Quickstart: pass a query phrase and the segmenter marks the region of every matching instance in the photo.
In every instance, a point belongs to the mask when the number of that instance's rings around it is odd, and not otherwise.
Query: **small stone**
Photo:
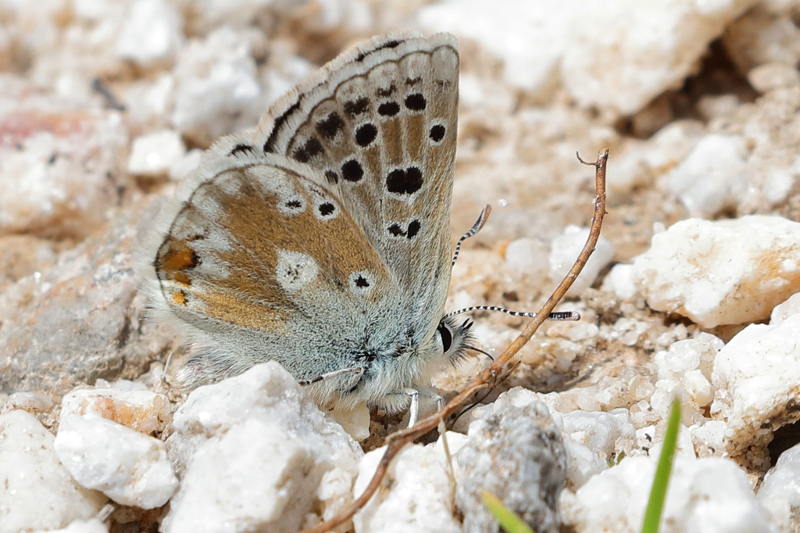
[[[134,142],[128,162],[128,171],[133,174],[152,177],[165,175],[182,160],[187,151],[179,134],[172,130],[163,130],[138,137]]]
[[[74,521],[89,519],[96,515],[106,500],[100,493],[84,489],[77,485],[54,452],[52,435],[30,414],[24,411],[16,410],[0,416],[0,533],[14,533],[36,529],[48,530],[62,528]]]
[[[578,256],[589,235],[589,228],[582,228],[571,225],[566,227],[563,233],[552,240],[549,258],[549,272],[551,280],[560,281],[566,274]],[[582,271],[568,292],[566,296],[574,296],[578,295],[593,284],[600,271],[610,263],[614,255],[614,246],[601,235],[598,240],[595,250]]]
[[[88,520],[79,520],[71,523],[66,527],[61,529],[39,530],[32,533],[108,533],[108,527],[104,522],[104,521],[97,518],[95,518]]]
[[[331,415],[355,441],[362,441],[368,438],[370,434],[370,414],[368,406],[362,403],[350,409],[344,409],[340,408],[331,412]]]
[[[699,459],[678,455],[674,461],[661,523],[667,525],[664,530],[670,532],[701,531],[709,533],[754,532],[767,532],[772,531],[766,512],[756,499],[744,472],[732,460],[719,458],[705,458]],[[617,465],[595,476],[574,493],[565,491],[561,501],[564,517],[564,524],[578,531],[611,531],[623,533],[632,533],[640,531],[644,511],[650,491],[657,458],[655,453],[648,457],[626,457]]]
[[[384,479],[389,489],[379,491],[353,518],[355,530],[361,532],[402,533],[410,531],[425,533],[460,533],[464,530],[453,514],[450,495],[451,490],[446,459],[441,439],[426,446],[415,444],[407,445],[391,462]],[[359,474],[353,489],[353,494],[361,494],[372,477],[385,450],[383,446],[364,455],[359,466]],[[448,431],[446,437],[451,453],[456,454],[466,440],[466,436]]]
[[[234,523],[237,531],[293,532],[333,516],[352,500],[352,484],[362,451],[340,426],[321,412],[289,373],[275,361],[255,366],[243,374],[218,383],[195,389],[175,414],[173,424],[175,431],[167,441],[171,457],[182,473],[180,488],[170,502],[170,509],[160,527],[166,533],[223,531]]]
[[[515,274],[522,274],[533,277],[546,277],[548,270],[547,258],[548,254],[547,248],[544,243],[538,240],[529,238],[520,238],[509,243],[505,250],[505,263],[507,268]]]
[[[166,447],[162,441],[142,434],[95,414],[82,415],[70,415],[60,417],[59,430],[54,443],[55,450],[62,463],[81,486],[101,491],[117,503],[147,509],[157,508],[165,504],[177,488],[177,481],[166,455]]]
[[[777,216],[746,216],[737,219],[714,221],[691,219],[681,221],[653,237],[650,249],[635,259],[633,264],[638,287],[650,307],[656,310],[684,315],[706,329],[725,324],[737,324],[762,320],[767,317],[774,306],[800,290],[800,224]]]
[[[667,188],[671,193],[679,197],[691,217],[711,217],[726,208],[735,206],[740,196],[746,188],[747,181],[746,150],[745,140],[739,136],[712,134],[704,137],[698,142],[686,159],[664,177]]]
[[[748,74],[748,80],[753,87],[759,92],[764,93],[772,90],[800,86],[800,72],[793,66],[780,63],[768,63],[754,68]]]
[[[620,115],[630,115],[642,109],[660,94],[669,89],[679,87],[684,79],[691,74],[710,43],[719,36],[727,25],[754,4],[756,0],[721,0],[709,3],[679,3],[663,0],[649,4],[647,10],[639,10],[640,4],[635,0],[626,0],[607,4],[596,4],[590,8],[583,4],[574,6],[575,14],[567,31],[569,45],[564,48],[561,70],[565,88],[582,106],[590,106]],[[598,26],[605,29],[601,32],[597,31]]]
[[[52,397],[42,392],[18,392],[10,394],[6,404],[14,408],[29,411],[36,411],[43,412],[49,410],[53,403]]]
[[[536,531],[546,533],[559,531],[558,495],[565,483],[566,469],[566,455],[561,435],[549,413],[547,406],[539,401],[521,407],[500,403],[470,424],[468,439],[456,456],[460,471],[455,500],[464,516],[464,532],[499,531],[496,520],[483,504],[481,495],[484,490],[490,492],[525,522],[536,526]]]
[[[178,131],[196,143],[207,146],[220,136],[256,123],[265,106],[255,62],[251,54],[246,32],[238,32],[227,26],[223,26],[206,35],[202,40],[193,41],[181,50],[174,72],[176,84],[174,98],[175,106],[171,115],[171,122]]]
[[[170,420],[170,406],[169,401],[164,395],[145,390],[122,390],[118,388],[96,388],[94,389],[76,389],[66,394],[62,400],[61,417],[72,415],[84,415],[95,414],[144,434],[151,434],[163,431],[165,426]]]
[[[620,299],[625,300],[633,298],[637,293],[633,265],[629,264],[621,263],[612,267],[606,276],[603,281],[602,288],[613,293]]]
[[[785,317],[781,309],[783,305],[796,307],[800,301],[800,295],[796,295],[777,308],[769,324],[751,324],[736,335],[722,348],[715,360],[711,378],[715,391],[711,411],[713,417],[727,421],[726,447],[729,454],[734,457],[746,455],[746,461],[759,469],[770,464],[766,446],[772,439],[775,431],[785,425],[792,424],[800,420],[800,413],[797,409],[798,384],[800,380],[800,346],[796,341],[800,325],[800,311]]]
[[[766,473],[757,493],[758,499],[770,514],[774,523],[783,531],[797,531],[800,524],[800,486],[797,481],[800,477],[800,445],[796,445],[782,453],[774,467]]]
[[[171,4],[163,0],[137,0],[128,5],[128,10],[124,17],[125,23],[116,43],[116,52],[121,58],[132,61],[144,68],[150,68],[171,63],[182,43],[182,20],[180,12]]]

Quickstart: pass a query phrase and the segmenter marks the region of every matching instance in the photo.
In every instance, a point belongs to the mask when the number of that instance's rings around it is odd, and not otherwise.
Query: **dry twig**
[[[306,529],[301,533],[321,533],[329,531],[348,520],[361,508],[366,504],[378,488],[392,460],[405,445],[426,434],[469,402],[475,393],[492,388],[513,370],[517,365],[510,361],[524,345],[529,341],[538,328],[564,296],[583,268],[594,250],[601,231],[606,205],[606,167],[608,156],[608,148],[599,153],[596,162],[585,162],[578,154],[578,159],[581,163],[595,167],[595,195],[593,216],[589,235],[583,249],[566,275],[537,312],[536,317],[532,319],[518,336],[489,367],[485,369],[441,409],[427,418],[420,420],[415,426],[393,433],[387,437],[387,447],[369,484],[358,498],[343,511],[330,519],[312,528]]]

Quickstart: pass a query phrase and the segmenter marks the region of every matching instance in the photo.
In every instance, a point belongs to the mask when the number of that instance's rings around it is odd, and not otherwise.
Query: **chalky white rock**
[[[166,447],[162,441],[138,432],[95,414],[89,414],[84,416],[69,414],[60,418],[59,430],[54,443],[56,454],[75,480],[83,487],[99,490],[117,503],[147,509],[159,507],[165,504],[177,488],[177,480],[166,454]]]
[[[649,306],[655,310],[680,314],[707,328],[725,324],[737,324],[761,320],[768,317],[773,307],[800,289],[800,224],[778,216],[753,215],[729,220],[710,221],[688,218],[653,236],[650,249],[636,258],[633,263],[638,289],[645,297]]]
[[[176,413],[173,422],[175,432],[168,440],[171,456],[181,471],[181,483],[161,528],[166,533],[268,530],[272,532],[293,532],[314,522],[331,517],[351,500],[352,485],[362,451],[352,438],[336,423],[322,413],[306,395],[294,379],[278,363],[270,362],[253,367],[240,376],[194,390]]]
[[[24,411],[16,410],[0,415],[0,533],[18,533],[22,531],[37,529],[55,529],[64,527],[77,520],[90,519],[96,515],[107,499],[101,494],[79,486],[62,465],[53,448],[53,437],[37,420],[34,416]]]

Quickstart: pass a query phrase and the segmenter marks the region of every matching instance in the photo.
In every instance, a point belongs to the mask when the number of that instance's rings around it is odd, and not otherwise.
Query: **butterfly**
[[[275,360],[309,388],[320,401],[347,406],[363,401],[395,410],[408,405],[407,393],[425,385],[434,370],[460,359],[469,347],[471,322],[443,312],[452,268],[460,243],[479,229],[488,214],[486,210],[454,250],[449,229],[457,128],[459,56],[455,38],[448,34],[377,37],[340,55],[277,102],[254,129],[218,140],[204,156],[202,163],[174,200],[152,261],[158,308],[180,325],[197,349],[180,374],[183,381],[192,384],[211,382],[240,373],[261,362]]]

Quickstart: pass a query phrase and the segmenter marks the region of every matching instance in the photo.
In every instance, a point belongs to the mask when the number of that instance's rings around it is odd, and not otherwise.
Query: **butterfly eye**
[[[443,352],[447,352],[450,348],[452,344],[452,334],[448,328],[444,323],[440,323],[437,329],[440,336],[443,348]]]

